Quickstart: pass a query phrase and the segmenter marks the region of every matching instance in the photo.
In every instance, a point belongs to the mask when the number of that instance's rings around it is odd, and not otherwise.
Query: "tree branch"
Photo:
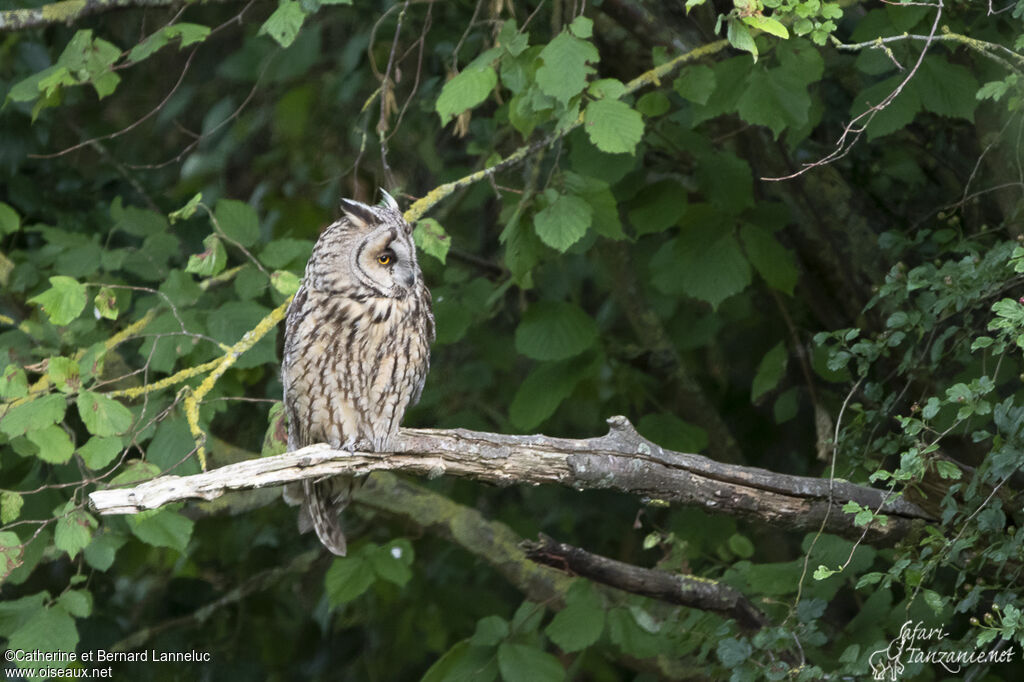
[[[144,7],[169,7],[185,4],[186,0],[63,0],[63,1],[51,3],[38,8],[0,11],[0,32],[15,31],[56,24],[68,24],[90,15],[123,8]],[[207,2],[228,2],[236,0],[203,0]]]
[[[697,455],[668,451],[640,436],[625,417],[611,417],[608,435],[580,440],[534,435],[506,435],[464,430],[402,429],[391,453],[347,453],[319,443],[288,454],[245,461],[191,476],[163,476],[127,489],[96,490],[89,495],[93,507],[101,514],[131,514],[187,499],[215,499],[228,490],[268,487],[301,480],[344,474],[360,476],[379,470],[401,471],[432,477],[448,474],[508,485],[515,483],[555,483],[578,489],[615,489],[655,501],[692,505],[750,520],[779,525],[794,530],[815,531],[824,523],[824,531],[853,539],[860,538],[865,529],[853,525],[853,516],[827,512],[831,506],[853,501],[886,515],[886,524],[873,523],[867,530],[867,540],[888,545],[907,535],[916,525],[934,521],[926,512],[901,498],[887,499],[886,492],[841,481],[833,481],[831,503],[829,480],[779,474],[761,469],[723,464]]]
[[[759,630],[769,622],[766,616],[742,594],[731,587],[718,581],[690,575],[674,574],[659,570],[644,568],[594,554],[580,548],[557,542],[542,533],[537,541],[525,541],[520,544],[528,558],[543,565],[554,567],[627,592],[705,611],[712,611],[736,620],[741,627],[753,631]]]

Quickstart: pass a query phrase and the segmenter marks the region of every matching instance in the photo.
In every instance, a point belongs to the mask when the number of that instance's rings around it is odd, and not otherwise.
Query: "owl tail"
[[[339,514],[349,501],[351,486],[351,480],[340,481],[336,478],[320,481],[303,480],[304,497],[299,519],[300,531],[305,532],[311,525],[323,545],[332,553],[339,556],[346,556],[347,542],[339,522]]]

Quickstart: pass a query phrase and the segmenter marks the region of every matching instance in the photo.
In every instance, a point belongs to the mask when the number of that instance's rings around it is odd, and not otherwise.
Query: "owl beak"
[[[411,272],[406,272],[408,273],[404,273],[401,279],[401,283],[406,289],[411,290],[415,282],[415,273]]]

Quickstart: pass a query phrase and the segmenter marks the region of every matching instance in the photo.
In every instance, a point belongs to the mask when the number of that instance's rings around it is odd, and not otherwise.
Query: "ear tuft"
[[[354,226],[361,229],[366,229],[376,222],[376,218],[370,206],[357,201],[346,199],[341,199],[341,208]]]
[[[382,195],[383,202],[386,207],[395,211],[400,212],[399,206],[397,202],[387,191],[380,187],[380,191]]]

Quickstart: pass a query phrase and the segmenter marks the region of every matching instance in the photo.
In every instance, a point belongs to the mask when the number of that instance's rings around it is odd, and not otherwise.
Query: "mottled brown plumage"
[[[287,312],[282,374],[289,450],[324,441],[336,449],[386,451],[408,406],[418,401],[429,365],[429,347],[435,336],[430,294],[422,279],[409,224],[405,222],[394,200],[385,193],[385,205],[377,207],[343,199],[344,217],[326,228],[317,242],[306,267],[304,279]],[[304,482],[285,491],[286,499],[301,501],[300,530],[314,529],[323,544],[333,553],[344,556],[347,544],[337,518],[351,494],[352,478],[336,477],[325,480]]]

